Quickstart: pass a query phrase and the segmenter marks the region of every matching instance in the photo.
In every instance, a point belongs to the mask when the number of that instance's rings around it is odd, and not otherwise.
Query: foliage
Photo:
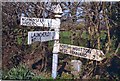
[[[53,80],[53,78],[51,77],[47,77],[47,78],[43,76],[40,75],[40,76],[37,75],[33,77],[32,78],[33,81],[36,80],[34,81],[39,80],[45,80],[50,79],[48,80]]]
[[[96,62],[91,62],[90,60],[86,60],[81,58],[82,62],[86,62],[82,73],[85,75],[89,74],[90,77],[94,76],[97,72],[96,68],[99,64],[102,66],[97,70],[101,70],[99,74],[103,77],[104,77],[108,76],[107,71],[102,71],[106,69],[101,67],[106,66],[106,61],[108,64],[110,60],[111,61],[112,56],[114,53],[117,47],[120,42],[120,16],[119,18],[120,7],[119,9],[120,2],[100,2],[96,3],[96,2],[85,3],[63,2],[61,3],[60,3],[63,9],[64,13],[62,19],[61,17],[62,25],[64,21],[64,26],[60,27],[60,30],[62,27],[64,31],[60,31],[60,43],[69,44],[75,44],[73,45],[88,47],[93,48],[97,48],[103,51],[105,54],[107,58],[102,64]],[[48,57],[49,53],[48,53],[48,49],[50,49],[49,52],[51,52],[53,47],[54,41],[50,41],[48,46],[44,44],[40,46],[38,43],[39,48],[37,49],[36,48],[36,44],[33,49],[34,50],[30,50],[31,46],[27,47],[27,36],[28,31],[48,31],[49,29],[50,28],[34,27],[30,27],[20,26],[20,18],[21,16],[30,17],[36,17],[41,18],[39,17],[49,18],[53,18],[51,7],[57,3],[41,3],[39,2],[35,3],[29,2],[31,3],[20,3],[18,2],[14,3],[4,2],[2,5],[2,14],[3,32],[2,36],[3,38],[2,42],[3,46],[3,65],[7,65],[3,67],[3,68],[11,66],[13,65],[9,65],[10,60],[10,57],[13,57],[13,54],[17,54],[15,52],[23,53],[22,54],[23,56],[28,53],[30,53],[27,55],[31,56],[28,58],[27,56],[27,60],[36,55],[33,54],[38,51],[35,50],[45,50],[44,54],[43,51],[39,52],[42,56],[36,56],[34,60],[40,60],[40,58],[42,58],[46,57],[47,61],[43,60],[42,61],[47,64],[47,62],[52,60],[52,54],[49,60]],[[25,66],[21,65],[11,69],[4,75],[4,79],[28,79],[39,80],[49,78],[47,79],[52,79],[48,71],[46,73],[42,72],[41,73],[40,75],[34,76],[34,74],[28,69]],[[72,76],[64,72],[60,78],[58,75],[58,79],[63,79],[70,78],[70,80]],[[72,56],[64,55],[60,55],[61,59],[59,60],[62,60],[67,57],[72,58],[74,57]],[[117,55],[119,55],[120,51],[120,49],[118,49]],[[106,76],[102,75],[102,74],[106,73],[107,75]],[[82,20],[82,22],[78,22],[77,20]],[[116,72],[115,76],[119,76]],[[41,49],[45,47],[48,47],[44,49]],[[45,55],[46,51],[48,54]],[[109,51],[106,53],[107,49]],[[73,40],[73,43],[70,42]],[[79,30],[78,32],[75,30]],[[99,69],[101,68],[103,69],[103,70]],[[73,38],[72,40],[70,39]],[[47,67],[50,68],[52,67]]]
[[[22,44],[22,40],[21,37],[19,37],[17,38],[17,42],[20,46]]]
[[[34,75],[34,73],[33,73],[23,65],[18,65],[20,66],[14,67],[13,68],[9,70],[7,74],[3,75],[3,79],[7,79],[18,80],[22,80],[31,79]]]
[[[58,76],[57,79],[73,79],[71,74],[70,74],[63,72],[61,77]]]
[[[51,81],[55,80],[51,77],[51,73],[47,72],[41,72],[40,74],[33,77],[32,78],[33,81],[39,80],[42,81],[49,81],[47,80]]]

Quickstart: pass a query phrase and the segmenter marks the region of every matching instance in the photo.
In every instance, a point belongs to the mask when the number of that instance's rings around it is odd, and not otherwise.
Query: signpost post
[[[54,43],[53,54],[52,67],[52,77],[55,79],[57,76],[57,71],[58,59],[59,45],[58,46],[59,40],[59,31],[60,25],[59,23],[59,27],[55,28],[55,39]],[[55,15],[56,19],[57,20],[61,20],[59,18],[62,16],[59,14],[62,14],[62,9],[59,4],[58,4],[54,10]]]

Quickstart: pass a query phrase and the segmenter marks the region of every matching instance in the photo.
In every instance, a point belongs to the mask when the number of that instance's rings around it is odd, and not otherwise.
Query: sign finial
[[[61,4],[58,4],[53,11],[55,14],[62,14],[63,12],[62,13],[62,9],[60,5]]]

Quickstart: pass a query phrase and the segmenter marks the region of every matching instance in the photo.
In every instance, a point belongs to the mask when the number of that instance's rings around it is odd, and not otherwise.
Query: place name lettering
[[[60,44],[60,47],[66,49],[64,48],[71,49],[71,46],[67,45]]]
[[[68,54],[68,53],[67,49],[60,49],[60,52],[67,54]]]
[[[83,53],[87,53],[91,54],[91,49],[87,48],[74,47],[73,46],[72,50],[79,51],[81,51]]]
[[[25,25],[32,26],[36,26],[41,23],[42,24],[44,25],[46,21],[45,19],[41,18],[42,19],[38,18],[22,18],[22,24]],[[47,20],[48,23],[46,24],[48,24],[52,21],[48,20]]]
[[[37,41],[41,41],[42,36],[43,37],[47,37],[51,36],[51,33],[49,32],[40,32],[36,33],[31,33],[31,38],[32,42]]]
[[[63,53],[75,56],[82,57],[86,57],[87,59],[89,53],[90,56],[92,50],[93,49],[80,47],[70,45],[62,44],[60,44],[60,52]]]
[[[25,19],[27,18],[22,18],[22,24],[25,25],[29,25],[29,26],[37,24],[36,23],[37,20],[38,22],[38,19],[31,19],[29,18]]]

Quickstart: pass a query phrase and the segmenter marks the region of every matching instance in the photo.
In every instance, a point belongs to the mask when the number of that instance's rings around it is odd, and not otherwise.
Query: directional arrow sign
[[[39,41],[43,42],[47,41],[54,40],[54,36],[55,32],[53,31],[31,31],[33,32],[28,32],[28,44],[35,43],[33,42]]]
[[[67,54],[79,57],[93,60],[99,61],[103,60],[104,56],[105,57],[103,52],[100,50],[88,48],[76,46],[64,44],[59,44],[59,52],[66,54]]]
[[[24,26],[35,26],[48,27],[55,28],[60,27],[60,19],[51,19],[37,18],[31,18],[25,17],[21,17],[21,23],[20,24]]]

